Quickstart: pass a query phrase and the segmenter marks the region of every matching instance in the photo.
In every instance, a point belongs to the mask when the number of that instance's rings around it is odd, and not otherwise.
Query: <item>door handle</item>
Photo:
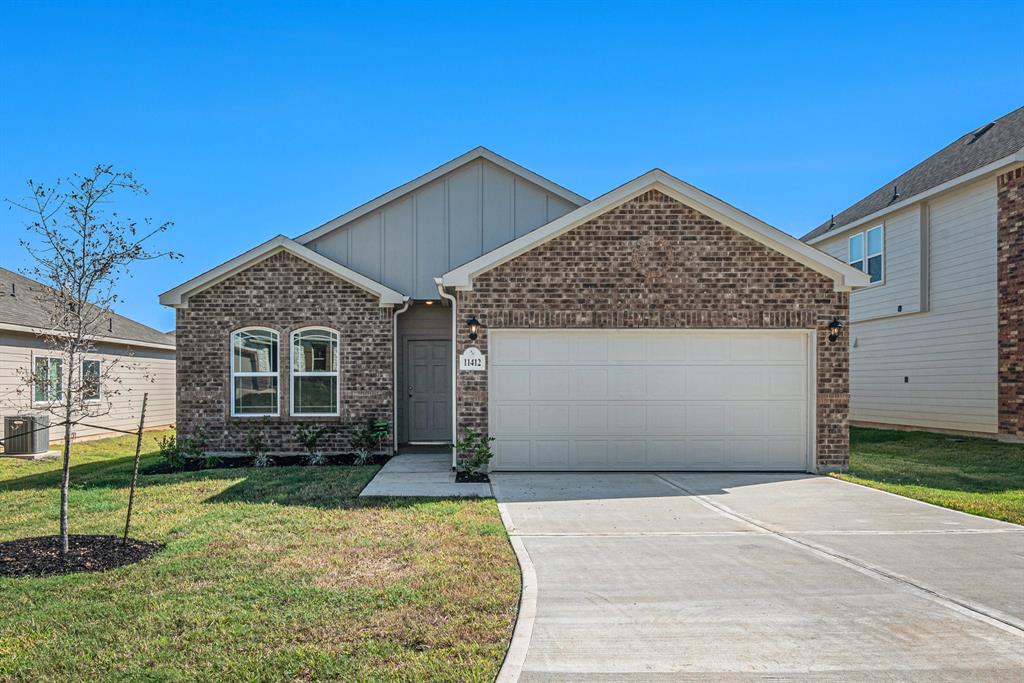
[[[413,386],[410,385],[408,388],[408,396],[412,397],[414,389]]]

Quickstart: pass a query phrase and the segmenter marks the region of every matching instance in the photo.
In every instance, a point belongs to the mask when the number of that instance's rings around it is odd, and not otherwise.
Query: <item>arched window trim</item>
[[[289,391],[289,415],[297,417],[336,417],[341,415],[341,336],[339,331],[323,325],[312,325],[292,330],[289,336],[289,372],[290,376]],[[336,346],[335,370],[331,372],[323,371],[308,371],[296,372],[295,353],[295,342],[298,334],[310,331],[320,331],[327,332],[333,335]],[[296,377],[310,376],[334,377],[336,390],[335,401],[335,410],[331,412],[321,412],[311,413],[297,412],[295,406],[296,391],[295,386]]]
[[[280,332],[270,327],[256,325],[239,328],[232,331],[229,336],[229,355],[230,411],[231,416],[243,418],[256,417],[280,417],[281,388],[280,383]],[[277,345],[277,354],[274,360],[278,370],[266,372],[252,372],[236,371],[234,362],[235,356],[235,341],[238,334],[252,331],[269,332],[273,337]],[[277,380],[276,387],[276,394],[275,411],[267,413],[236,413],[235,377],[273,377]]]

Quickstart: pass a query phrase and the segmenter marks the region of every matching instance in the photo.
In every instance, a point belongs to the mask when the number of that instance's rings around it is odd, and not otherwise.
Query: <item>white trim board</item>
[[[173,351],[177,348],[174,344],[167,344],[117,337],[113,337],[94,335],[89,335],[92,341],[96,343],[100,343],[142,347]],[[53,331],[42,328],[8,323],[0,323],[0,330],[23,333],[28,333],[37,336],[61,336]]]
[[[481,146],[441,165],[432,170],[349,211],[295,238],[299,244],[305,244],[358,219],[384,205],[420,188],[434,180],[454,170],[481,158],[491,162],[518,176],[522,177],[549,192],[564,199],[577,207],[587,203],[587,199]]]
[[[867,275],[816,249],[711,195],[659,169],[654,169],[571,212],[445,274],[442,279],[444,286],[471,291],[474,277],[508,261],[650,190],[656,190],[803,264],[833,279],[836,291],[847,291],[868,285],[869,279]]]
[[[270,240],[160,295],[160,304],[178,308],[187,308],[189,296],[204,290],[280,252],[287,252],[353,285],[378,296],[382,308],[404,303],[408,297],[319,254],[308,248],[282,235],[278,235]]]
[[[1024,161],[1024,148],[1016,153],[1003,158],[911,196],[852,222],[830,230],[815,237],[807,239],[805,243],[813,245],[838,236],[869,223],[880,221],[886,216],[964,184],[977,180],[989,175],[1001,172],[1004,168]]]

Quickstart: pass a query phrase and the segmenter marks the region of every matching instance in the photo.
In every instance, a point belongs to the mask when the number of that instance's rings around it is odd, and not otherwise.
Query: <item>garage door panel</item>
[[[806,333],[737,333],[660,331],[568,332],[491,331],[491,434],[496,437],[493,470],[805,470],[809,446],[808,341]]]

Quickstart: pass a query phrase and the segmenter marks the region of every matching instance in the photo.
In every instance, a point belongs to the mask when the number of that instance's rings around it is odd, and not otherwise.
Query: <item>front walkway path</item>
[[[456,483],[454,473],[451,468],[451,453],[433,453],[431,454],[402,454],[391,458],[364,489],[359,497],[430,497],[443,498],[466,497],[492,497],[490,485],[486,483]]]
[[[1024,527],[951,511],[830,478],[798,475],[716,474],[579,474],[493,474],[493,489],[524,571],[524,597],[513,641],[499,681],[751,681],[755,680],[874,681],[1024,681]]]

